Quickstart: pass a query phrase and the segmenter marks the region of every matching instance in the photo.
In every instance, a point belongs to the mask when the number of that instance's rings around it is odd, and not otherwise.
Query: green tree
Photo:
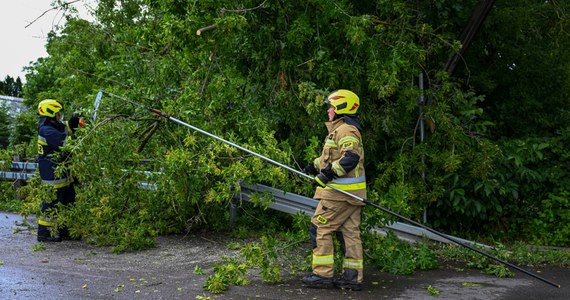
[[[569,111],[568,79],[570,67],[570,53],[566,50],[570,43],[568,17],[569,3],[561,1],[497,1],[485,23],[455,73],[465,87],[471,87],[476,93],[484,96],[477,104],[478,118],[483,120],[488,130],[480,130],[472,118],[462,125],[470,129],[466,133],[475,136],[483,143],[483,138],[494,141],[500,151],[490,166],[494,171],[490,176],[477,178],[463,168],[445,175],[448,180],[445,189],[449,192],[438,200],[431,210],[431,220],[452,225],[457,230],[481,230],[488,233],[497,232],[501,235],[510,232],[517,238],[524,236],[541,236],[540,240],[544,241],[554,237],[555,222],[544,220],[540,213],[551,208],[551,199],[561,199],[558,194],[569,190],[570,186],[564,175],[568,161],[566,151],[554,150],[564,148],[562,141],[566,140],[570,118]],[[534,232],[532,223],[552,224],[552,229]],[[559,223],[566,219],[560,216]],[[478,222],[464,222],[478,219]],[[567,238],[565,244],[570,243]]]
[[[22,95],[22,89],[23,85],[21,81],[20,77],[18,77],[14,80],[11,76],[7,75],[4,80],[0,82],[0,94],[3,95],[15,97],[21,97]]]
[[[9,144],[9,140],[11,129],[12,118],[10,117],[9,112],[7,106],[3,105],[0,105],[0,149],[5,148],[7,148]]]
[[[462,65],[461,72],[470,78],[469,83],[475,87],[479,93],[487,95],[481,106],[485,110],[486,118],[495,122],[496,126],[492,133],[493,138],[498,139],[502,137],[515,138],[530,136],[551,136],[558,133],[561,128],[566,128],[569,121],[570,95],[568,79],[570,75],[570,52],[566,50],[570,45],[568,11],[570,5],[565,1],[538,1],[523,0],[519,1],[497,1],[482,31],[465,58],[466,63]]]

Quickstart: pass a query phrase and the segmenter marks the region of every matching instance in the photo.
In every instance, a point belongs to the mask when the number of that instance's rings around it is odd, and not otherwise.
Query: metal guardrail
[[[22,98],[14,97],[10,96],[0,95],[0,107],[1,105],[5,105],[7,106],[9,110],[8,112],[11,116],[15,116],[21,112],[26,110],[27,109],[23,104],[24,99]]]
[[[251,193],[271,193],[275,201],[269,204],[269,208],[290,214],[304,213],[310,216],[313,214],[318,204],[317,200],[296,194],[292,193],[288,193],[278,189],[259,184],[253,185],[248,185],[242,184],[241,189],[240,198],[249,202]],[[399,222],[388,223],[384,228],[375,227],[372,231],[382,235],[386,235],[388,231],[392,231],[401,240],[412,243],[418,242],[425,237],[431,240],[449,244],[449,240],[434,234],[422,228]],[[490,246],[452,236],[446,235],[463,243],[474,245],[488,249],[493,249]],[[237,214],[232,211],[231,215]]]
[[[249,202],[253,193],[267,193],[271,194],[274,200],[269,206],[271,209],[289,214],[304,214],[311,216],[314,212],[318,204],[318,200],[259,184],[253,185],[242,184],[239,199]],[[384,235],[390,230],[399,237],[399,239],[407,242],[414,243],[425,237],[431,240],[446,243],[451,243],[451,242],[422,228],[399,222],[388,223],[384,228],[377,227],[373,229],[374,232]],[[25,181],[30,179],[35,175],[38,163],[12,162],[10,171],[0,171],[0,180],[21,180]],[[464,243],[474,245],[488,249],[493,249],[490,246],[452,236],[450,237]],[[140,182],[139,186],[144,189],[152,190],[156,190],[156,184],[147,182]],[[237,207],[232,204],[230,215],[233,220],[237,215]]]
[[[21,162],[12,162],[11,165],[11,169],[14,169],[20,171],[31,172],[35,172],[35,171],[37,168],[37,163]]]
[[[10,166],[10,171],[0,171],[0,180],[21,180],[25,181],[30,180],[35,173],[37,168],[37,163],[16,162],[12,162]]]
[[[250,195],[254,193],[271,193],[275,201],[269,204],[269,208],[290,214],[294,214],[303,213],[309,216],[313,214],[318,203],[317,200],[292,193],[288,193],[278,189],[259,184],[253,185],[249,185],[241,184],[240,198],[246,201],[250,201]]]
[[[19,162],[12,162],[10,167],[10,171],[0,171],[0,181],[4,180],[5,181],[9,180],[12,181],[18,180],[27,181],[36,175],[36,171],[38,167],[37,163]],[[156,190],[156,184],[147,182],[140,182],[139,185],[141,188],[149,190]],[[150,176],[154,172],[144,171],[138,171]],[[0,160],[0,165],[2,162]]]
[[[0,171],[0,180],[21,180],[26,181],[31,179],[34,174],[32,173],[11,172],[8,171]]]

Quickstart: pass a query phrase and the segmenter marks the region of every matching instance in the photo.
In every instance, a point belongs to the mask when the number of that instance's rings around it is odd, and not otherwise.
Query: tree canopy
[[[8,147],[9,143],[10,131],[10,126],[11,118],[9,114],[8,113],[8,107],[0,103],[0,149]]]
[[[23,85],[21,79],[18,77],[15,79],[8,75],[8,76],[5,77],[4,81],[0,81],[0,95],[12,96],[13,97],[22,97],[22,91]]]
[[[31,108],[47,97],[64,100],[67,111],[78,111],[91,118],[94,98],[99,90],[105,91],[96,119],[77,134],[79,138],[70,148],[74,155],[71,170],[82,184],[75,207],[65,216],[74,231],[121,250],[143,248],[151,245],[156,234],[188,230],[196,226],[222,227],[229,203],[242,182],[268,184],[287,191],[311,195],[310,183],[238,150],[155,116],[112,95],[117,95],[163,111],[277,161],[299,168],[316,157],[326,132],[324,96],[339,88],[351,89],[361,97],[369,200],[420,221],[425,210],[428,224],[446,230],[476,233],[511,232],[518,238],[526,238],[547,244],[568,245],[568,217],[568,159],[570,64],[568,15],[570,3],[562,1],[498,0],[452,77],[442,69],[447,59],[460,49],[459,37],[478,1],[433,0],[429,1],[389,0],[363,1],[262,1],[100,0],[95,12],[95,23],[70,17],[62,31],[50,34],[47,45],[48,56],[29,65],[23,94]],[[365,223],[372,224],[385,217],[377,211],[368,210]],[[137,188],[140,180],[156,182],[156,192]],[[196,30],[215,24],[216,29],[197,35]],[[426,78],[424,91],[417,85],[420,72]],[[420,132],[422,121],[427,129],[435,121],[435,131]],[[419,115],[418,99],[423,95],[426,100]],[[29,199],[38,199],[38,191],[31,190]],[[138,171],[154,171],[150,179]]]

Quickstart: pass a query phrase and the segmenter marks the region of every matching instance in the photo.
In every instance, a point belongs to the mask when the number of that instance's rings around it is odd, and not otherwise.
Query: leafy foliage
[[[389,231],[385,237],[372,233],[368,233],[364,234],[365,240],[364,246],[369,250],[370,259],[369,263],[377,267],[383,271],[389,272],[393,274],[399,274],[404,275],[413,274],[417,268],[422,270],[435,269],[438,265],[436,255],[431,251],[426,243],[420,244],[416,247],[399,240],[393,232]]]
[[[491,134],[496,137],[512,137],[539,136],[548,137],[560,129],[567,128],[568,112],[568,98],[567,79],[569,74],[568,63],[569,53],[565,50],[570,44],[568,36],[568,4],[561,1],[538,2],[529,0],[497,2],[490,17],[484,26],[482,38],[474,42],[473,49],[465,59],[472,62],[462,71],[470,74],[471,83],[487,96],[482,106],[488,119],[493,120],[498,125]]]
[[[432,296],[438,296],[440,295],[440,291],[430,285],[427,288],[427,293]]]
[[[310,218],[303,214],[299,214],[288,220],[280,220],[279,224],[286,224],[281,228],[272,228],[272,212],[263,212],[258,215],[258,221],[264,224],[258,228],[254,228],[256,240],[244,243],[229,243],[227,248],[240,251],[239,257],[228,259],[214,267],[214,273],[208,277],[204,288],[214,293],[219,293],[227,289],[229,285],[237,285],[250,284],[247,275],[253,270],[259,270],[262,282],[273,283],[279,283],[283,281],[283,276],[295,275],[300,270],[306,271],[310,265],[307,261],[311,251],[306,247],[308,238],[308,225]],[[234,274],[239,269],[239,275]]]
[[[245,277],[248,272],[248,268],[247,264],[240,262],[235,259],[224,257],[224,263],[217,264],[214,268],[214,275],[208,277],[204,285],[205,289],[213,293],[218,294],[228,289],[228,285],[248,285],[249,281]]]
[[[0,211],[18,212],[21,205],[21,201],[17,200],[16,197],[12,182],[0,182],[0,189],[2,190],[2,194],[0,196]]]
[[[518,242],[510,247],[500,244],[496,244],[493,251],[479,249],[501,259],[522,266],[536,266],[545,264],[566,267],[570,264],[570,254],[562,249],[548,249],[541,247],[534,247]],[[464,263],[471,268],[480,269],[484,272],[499,277],[511,277],[515,274],[505,266],[492,261],[484,256],[455,245],[448,245],[434,250],[441,259],[449,259]]]
[[[38,243],[33,245],[31,250],[34,252],[39,251],[45,251],[46,249],[46,247],[44,243]]]
[[[533,220],[533,235],[534,239],[538,244],[545,245],[569,245],[568,238],[567,238],[570,233],[570,203],[569,199],[570,193],[565,191],[558,195],[549,194],[547,199],[543,200],[541,209]]]

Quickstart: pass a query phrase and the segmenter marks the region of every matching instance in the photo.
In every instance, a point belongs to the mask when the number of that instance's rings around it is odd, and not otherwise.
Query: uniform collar
[[[61,131],[61,130],[65,129],[65,124],[62,123],[58,121],[56,121],[52,118],[44,117],[46,116],[41,116],[38,120],[38,128],[39,128],[46,125],[49,126],[51,126]]]
[[[351,125],[355,127],[360,131],[361,131],[361,127],[359,123],[357,118],[351,117],[346,115],[342,117],[331,122],[325,122],[325,124],[329,132],[333,131],[343,124]]]
[[[360,131],[362,130],[361,126],[359,122],[358,116],[349,115],[351,116],[345,115],[343,119],[344,119],[346,124],[351,125],[355,127]]]
[[[343,124],[345,124],[344,118],[340,118],[333,121],[325,122],[325,124],[329,132],[333,131]]]

